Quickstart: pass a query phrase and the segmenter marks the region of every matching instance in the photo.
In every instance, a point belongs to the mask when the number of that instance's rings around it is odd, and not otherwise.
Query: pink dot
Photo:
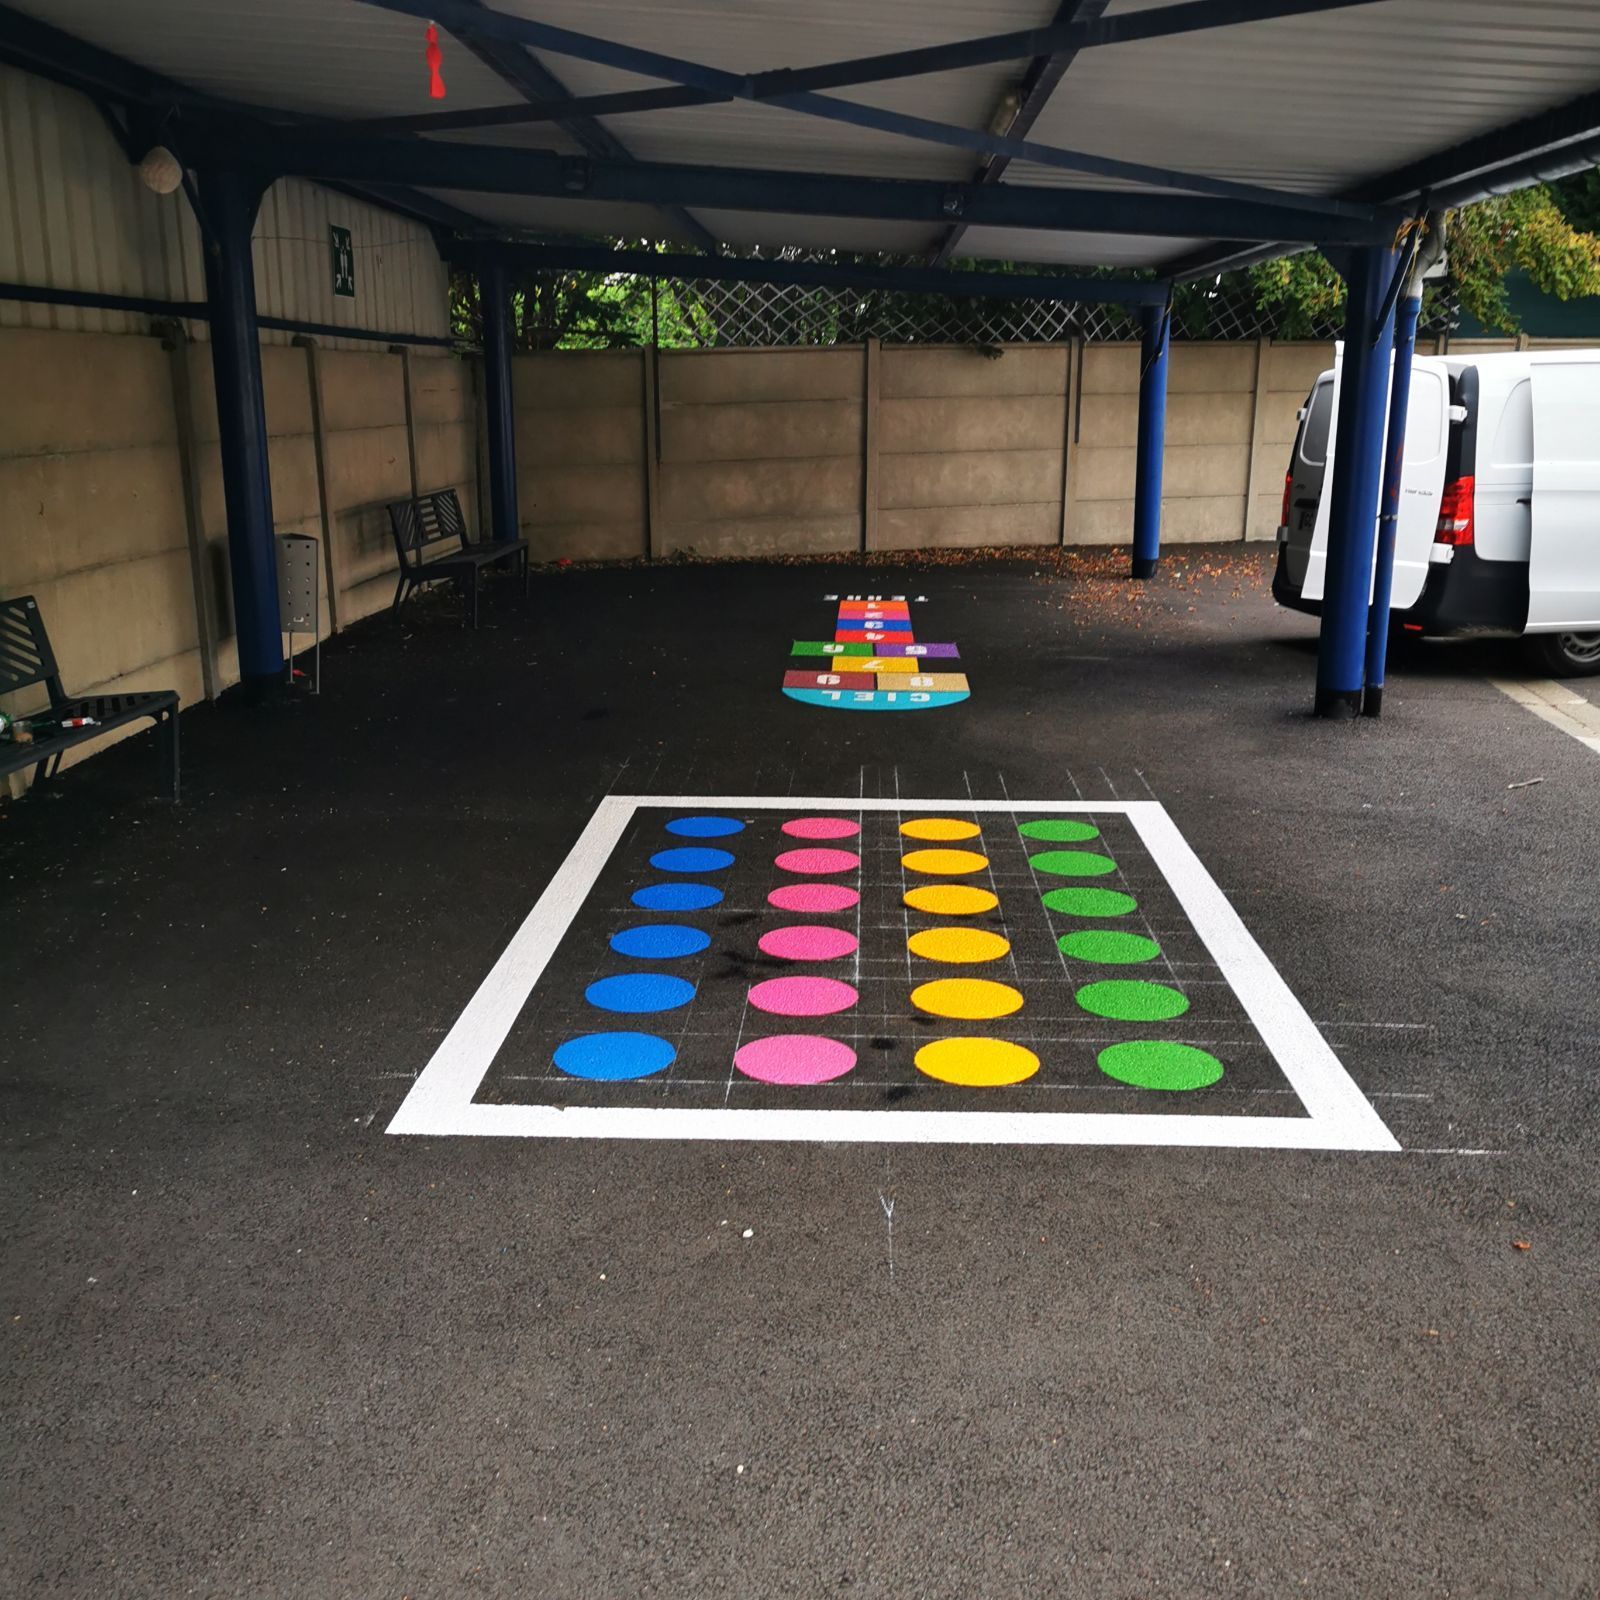
[[[841,929],[822,924],[784,926],[764,934],[759,941],[760,950],[770,956],[793,961],[819,961],[837,959],[853,953],[859,946],[855,936]]]
[[[765,980],[751,987],[748,993],[749,1003],[757,1009],[771,1014],[789,1016],[812,1016],[838,1013],[856,1005],[859,996],[855,988],[839,980],[813,977],[785,977]]]
[[[856,1052],[844,1043],[819,1036],[807,1035],[787,1035],[754,1040],[738,1049],[734,1058],[736,1068],[747,1077],[770,1084],[787,1085],[806,1085],[822,1083],[841,1077],[856,1065]]]
[[[806,875],[829,874],[853,870],[859,867],[861,858],[855,853],[841,849],[809,848],[783,852],[776,857],[776,865],[786,871]]]
[[[782,826],[782,831],[789,836],[805,839],[832,839],[854,837],[860,833],[860,824],[847,818],[833,817],[804,817],[788,820]]]
[[[833,913],[850,908],[858,904],[860,897],[857,891],[842,885],[818,883],[801,883],[780,886],[769,893],[767,899],[769,904],[780,910],[808,913]]]

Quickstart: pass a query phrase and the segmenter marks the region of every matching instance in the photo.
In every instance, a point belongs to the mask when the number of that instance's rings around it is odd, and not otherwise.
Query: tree
[[[1563,300],[1600,294],[1600,169],[1462,207],[1450,215],[1448,238],[1448,281],[1460,305],[1486,326],[1514,334],[1520,327],[1507,297],[1506,276],[1519,267],[1541,291]],[[1258,309],[1274,323],[1281,338],[1305,337],[1326,324],[1343,308],[1344,282],[1320,253],[1310,252],[1247,268],[1248,283]]]

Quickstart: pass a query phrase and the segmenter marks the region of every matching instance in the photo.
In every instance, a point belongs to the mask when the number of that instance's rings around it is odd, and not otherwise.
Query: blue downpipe
[[[1389,633],[1395,553],[1404,464],[1404,450],[1416,330],[1421,304],[1421,297],[1402,293],[1395,310],[1394,357],[1389,403],[1386,458],[1377,536],[1375,573],[1366,644],[1364,714],[1375,718],[1381,714]]]
[[[1367,626],[1385,438],[1385,416],[1392,350],[1393,320],[1381,315],[1394,257],[1389,247],[1368,247],[1351,252],[1346,274],[1348,292],[1330,507],[1328,546],[1314,710],[1318,716],[1347,717],[1360,714],[1365,679]]]
[[[227,520],[232,596],[241,686],[249,695],[280,683],[284,667],[268,445],[250,235],[262,191],[256,177],[233,171],[201,171],[198,190],[208,231],[205,261],[221,465]]]
[[[514,427],[509,290],[504,265],[491,261],[480,268],[478,276],[482,314],[485,376],[485,413],[488,453],[491,528],[493,539],[520,538]]]
[[[1142,331],[1136,466],[1132,577],[1145,580],[1154,574],[1159,561],[1170,317],[1164,307],[1146,307],[1141,311]]]

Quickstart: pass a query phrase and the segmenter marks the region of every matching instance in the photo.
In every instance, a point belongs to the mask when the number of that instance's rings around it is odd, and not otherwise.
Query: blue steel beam
[[[1148,306],[1142,311],[1141,365],[1138,411],[1135,496],[1131,577],[1144,580],[1154,575],[1159,561],[1164,467],[1164,448],[1170,339],[1170,308]]]
[[[738,97],[771,100],[807,91],[918,76],[981,65],[1151,39],[1242,24],[1352,8],[1380,0],[1213,0],[1207,4],[1183,3],[1083,22],[976,37],[937,46],[886,53],[798,69],[780,69],[739,77]],[[540,39],[521,37],[538,47],[669,82],[685,83],[721,94],[728,74],[661,53],[606,41],[548,24],[528,24],[539,29]],[[435,0],[431,8],[422,0],[360,0],[365,3],[445,22],[455,32],[455,24],[446,20],[460,0]],[[520,37],[500,30],[523,19],[502,17],[488,37]]]
[[[1405,440],[1416,331],[1421,305],[1420,284],[1415,295],[1408,292],[1401,295],[1394,312],[1393,363],[1388,411],[1387,442],[1365,653],[1363,713],[1371,718],[1381,715],[1391,617],[1394,560],[1403,477]],[[1398,270],[1409,276],[1410,259]]]
[[[510,294],[504,266],[490,259],[479,268],[478,279],[483,332],[486,431],[488,454],[491,526],[494,539],[520,538],[511,357]]]
[[[414,114],[379,118],[297,124],[304,131],[312,131],[323,138],[359,138],[400,134],[423,134],[547,123],[560,123],[575,116],[598,117],[724,102],[724,97],[707,95],[704,91],[676,86],[566,98],[530,100],[514,105]]]
[[[1430,209],[1446,209],[1542,181],[1547,181],[1600,164],[1600,94],[1597,90],[1473,138],[1367,181],[1347,191],[1347,198],[1393,203],[1424,201]],[[1263,247],[1237,239],[1212,245],[1170,263],[1163,269],[1178,282],[1207,277],[1291,253],[1285,242]]]
[[[1179,237],[1222,234],[1257,239],[1299,238],[1363,244],[1393,236],[1392,218],[1317,217],[1269,204],[1181,195],[1086,189],[1055,189],[1003,184],[989,186],[682,164],[589,160],[534,150],[427,140],[370,140],[335,142],[299,137],[293,128],[276,129],[269,144],[233,138],[223,123],[209,133],[215,150],[232,150],[234,160],[269,164],[274,172],[326,181],[408,184],[431,188],[754,211],[940,223],[963,218],[973,225]]]
[[[1079,52],[1073,48],[1034,58],[1016,89],[1017,106],[1003,131],[1009,138],[1022,138],[1027,134]],[[1053,25],[1064,26],[1075,22],[1098,20],[1110,0],[1061,0]],[[929,254],[929,265],[943,266],[966,231],[966,225],[957,223],[947,229]],[[1009,167],[1011,157],[993,156],[984,162],[973,181],[983,184],[999,182]]]
[[[1158,307],[1166,301],[1167,287],[1161,282],[1090,278],[1075,275],[954,271],[922,267],[879,268],[796,261],[682,255],[608,249],[604,246],[482,243],[461,246],[452,252],[452,259],[470,267],[494,260],[511,271],[594,270],[667,278],[757,282],[993,298],[1048,300]]]
[[[277,584],[276,549],[251,241],[255,216],[263,190],[254,175],[228,170],[202,170],[198,184],[211,230],[204,254],[210,316],[212,364],[228,534],[227,543],[241,682],[247,694],[260,693],[281,677],[284,663]]]
[[[1385,418],[1392,352],[1392,321],[1380,321],[1380,310],[1393,268],[1393,252],[1384,246],[1353,251],[1344,269],[1348,290],[1330,495],[1329,529],[1314,711],[1324,717],[1356,716],[1362,708],[1370,593],[1374,563],[1377,515],[1385,449]]]
[[[1432,207],[1464,204],[1487,195],[1505,191],[1495,173],[1527,168],[1522,184],[1563,175],[1600,162],[1600,91],[1595,91],[1475,137],[1366,182],[1351,191],[1352,197],[1391,201],[1427,197]]]
[[[530,102],[546,103],[571,96],[559,78],[518,42],[482,36],[472,27],[454,26],[446,18],[430,13],[428,20],[444,22],[487,67]],[[634,159],[625,145],[589,113],[567,113],[556,122],[591,155],[621,162]],[[714,251],[719,243],[700,222],[681,207],[670,205],[660,208],[672,231],[689,242]],[[483,0],[450,0],[458,21],[489,13]]]
[[[496,41],[545,50],[707,91],[725,100],[756,99],[799,114],[992,157],[1018,159],[1053,168],[1223,198],[1274,204],[1312,215],[1371,219],[1376,213],[1372,206],[1246,184],[1007,137],[810,92],[755,93],[753,78],[679,58],[617,44],[549,24],[483,9],[478,0],[361,0],[365,4],[440,21],[465,39],[477,34]]]

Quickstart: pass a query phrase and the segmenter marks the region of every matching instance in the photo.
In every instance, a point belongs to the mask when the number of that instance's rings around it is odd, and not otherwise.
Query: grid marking
[[[785,796],[609,795],[603,798],[562,864],[408,1093],[386,1130],[390,1134],[439,1136],[832,1141],[887,1143],[1066,1144],[1298,1149],[1395,1152],[1400,1147],[1158,801],[1053,801]],[[478,1103],[474,1098],[519,1015],[638,809],[930,813],[1125,816],[1307,1114],[1298,1118],[1162,1113],[713,1108]]]

